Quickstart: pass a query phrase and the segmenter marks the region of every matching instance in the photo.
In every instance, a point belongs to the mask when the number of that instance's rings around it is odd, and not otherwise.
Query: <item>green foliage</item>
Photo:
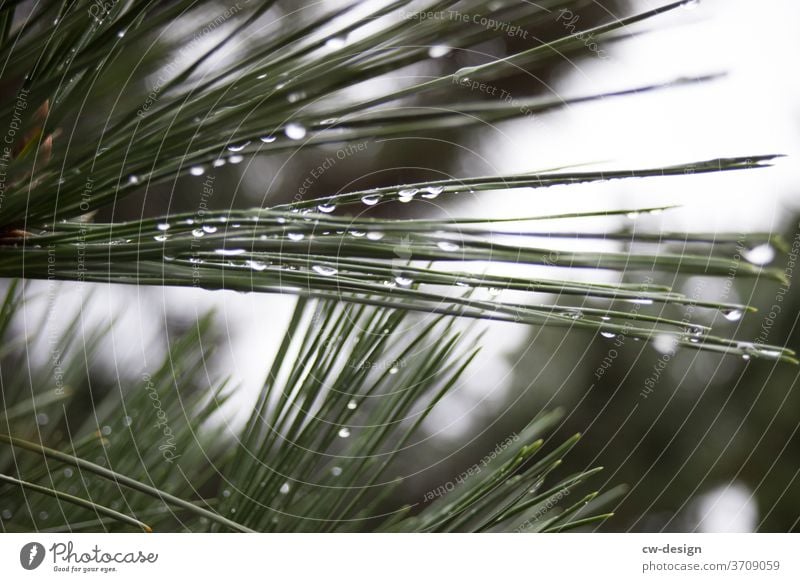
[[[0,4],[2,83],[15,96],[0,103],[0,119],[16,119],[20,128],[3,160],[0,276],[18,278],[183,286],[298,295],[298,307],[249,422],[235,438],[222,432],[214,416],[231,392],[224,385],[204,386],[197,372],[210,319],[173,344],[160,369],[92,403],[93,414],[84,418],[68,407],[93,345],[65,360],[69,390],[52,387],[53,364],[39,367],[40,383],[13,369],[3,369],[3,480],[21,511],[2,524],[6,530],[39,527],[39,518],[69,530],[118,528],[262,531],[488,531],[492,530],[559,531],[601,520],[593,494],[559,512],[555,506],[593,469],[550,483],[548,477],[577,439],[546,452],[540,439],[555,417],[546,414],[531,422],[491,465],[435,502],[414,507],[389,507],[395,464],[420,433],[420,424],[454,387],[472,357],[453,316],[582,329],[643,339],[668,334],[685,347],[794,362],[794,353],[779,346],[742,344],[665,313],[623,309],[627,303],[698,307],[735,315],[749,311],[748,305],[694,301],[663,286],[473,273],[475,262],[635,272],[660,271],[722,276],[781,278],[780,272],[727,258],[742,237],[610,230],[559,234],[535,230],[536,220],[656,212],[650,207],[549,217],[382,219],[373,209],[464,192],[522,189],[539,196],[539,188],[588,182],[756,169],[770,165],[772,155],[702,161],[675,166],[592,173],[565,168],[516,175],[473,177],[386,186],[250,209],[145,217],[132,222],[93,222],[90,213],[131,196],[232,161],[231,156],[282,154],[331,143],[344,144],[510,119],[592,100],[667,89],[686,80],[564,99],[528,97],[513,105],[460,100],[465,85],[497,81],[586,51],[580,32],[568,32],[519,52],[354,101],[346,92],[382,75],[427,60],[432,43],[467,49],[496,36],[495,30],[462,26],[458,21],[406,18],[409,2],[352,3],[294,17],[269,36],[256,36],[260,20],[276,2],[265,0],[217,15],[219,39],[202,49],[204,6],[193,1],[118,1],[100,15],[89,0],[42,3],[12,27],[20,2]],[[586,1],[549,0],[536,7],[515,1],[445,0],[428,3],[421,13],[457,8],[532,29],[547,29],[560,9],[579,9]],[[543,237],[619,241],[619,252],[562,252],[536,241]],[[590,29],[596,39],[612,41],[627,27],[685,4],[676,2]],[[414,346],[433,338],[436,345],[395,373],[366,364],[410,357]],[[21,304],[17,285],[11,285],[0,321],[4,336]],[[415,311],[433,315],[412,337],[397,330]],[[6,355],[33,348],[36,338],[4,342]],[[753,234],[744,243],[782,245],[773,236]],[[576,296],[595,302],[579,309],[558,302]],[[179,41],[162,40],[168,26],[188,33]],[[504,302],[492,295],[504,288],[525,298]],[[176,67],[174,55],[190,46],[190,63]],[[230,65],[217,66],[215,59],[230,50],[236,57]],[[61,340],[67,352],[75,337],[74,324]],[[156,90],[147,89],[147,78],[166,74]],[[35,422],[44,409],[51,418],[45,430]],[[548,294],[552,302],[533,304],[534,294]],[[171,419],[166,443],[162,420]],[[362,209],[355,219],[342,211]]]
[[[367,529],[399,531],[482,531],[522,524],[530,531],[570,528],[574,511],[558,512],[558,501],[596,471],[587,471],[543,488],[547,477],[578,438],[544,453],[542,433],[558,419],[556,413],[539,417],[491,456],[487,466],[437,502],[423,507],[425,498],[414,507],[384,507],[395,486],[397,460],[421,444],[420,425],[457,384],[477,349],[466,349],[454,320],[439,316],[429,322],[417,321],[423,331],[412,337],[401,328],[410,322],[404,310],[300,301],[250,419],[239,431],[224,430],[215,415],[230,395],[224,383],[203,390],[202,365],[210,318],[173,343],[161,366],[116,390],[94,397],[91,415],[68,414],[73,376],[67,374],[64,386],[54,385],[53,375],[31,384],[24,369],[2,366],[5,395],[17,401],[34,403],[29,409],[5,407],[0,441],[10,446],[2,451],[0,479],[8,485],[3,504],[18,509],[2,521],[6,531],[130,530],[131,525],[145,530],[234,531],[359,531]],[[63,353],[59,366],[72,371],[96,355],[92,346]],[[16,285],[7,294],[1,325],[7,330],[22,298]],[[438,338],[432,353],[419,353],[418,348]],[[75,323],[67,330],[70,338],[78,335]],[[53,442],[54,449],[38,442]]]
[[[793,354],[775,346],[752,347],[712,335],[707,330],[658,315],[631,314],[612,305],[582,310],[463,297],[461,289],[498,289],[621,300],[682,304],[689,300],[664,288],[476,275],[444,268],[445,263],[467,266],[475,261],[632,271],[666,270],[700,274],[779,277],[781,273],[716,255],[729,251],[733,237],[692,238],[609,231],[576,233],[574,237],[647,245],[638,252],[558,252],[531,244],[538,232],[529,226],[515,232],[502,228],[512,222],[547,218],[387,220],[360,213],[358,217],[331,215],[337,208],[372,207],[469,192],[542,187],[619,179],[727,171],[763,167],[775,156],[712,160],[670,167],[599,172],[564,171],[442,180],[357,191],[259,209],[165,216],[128,223],[90,224],[74,220],[88,211],[191,170],[198,174],[230,153],[266,155],[334,142],[343,143],[501,119],[549,110],[585,100],[663,89],[671,83],[570,100],[529,98],[520,106],[482,101],[444,104],[438,94],[451,95],[464,80],[488,82],[586,48],[575,33],[507,57],[357,102],[336,97],[345,89],[428,57],[427,46],[434,41],[461,48],[491,38],[495,32],[464,27],[449,19],[409,19],[407,2],[391,2],[365,15],[358,3],[324,12],[281,31],[268,41],[238,45],[237,60],[229,67],[199,72],[214,56],[247,35],[272,2],[263,2],[221,14],[232,27],[219,42],[178,72],[173,63],[145,62],[133,69],[129,83],[165,68],[173,74],[142,102],[123,100],[122,88],[102,127],[82,132],[94,137],[62,149],[59,139],[51,139],[45,156],[41,144],[90,99],[103,100],[94,87],[125,51],[136,51],[166,23],[189,18],[195,3],[178,2],[166,9],[154,3],[116,3],[102,20],[88,19],[80,1],[58,9],[50,4],[8,39],[3,52],[16,56],[6,75],[24,75],[20,88],[30,111],[45,101],[46,119],[32,118],[39,135],[39,156],[29,148],[10,162],[9,175],[26,174],[8,183],[1,220],[9,233],[0,266],[4,276],[193,286],[295,294],[467,316],[619,333],[633,324],[630,334],[647,339],[658,333],[671,333],[682,346],[794,361]],[[478,10],[517,25],[541,25],[575,2],[553,2],[544,10],[463,1],[459,11]],[[598,39],[682,5],[678,2],[592,29]],[[407,97],[422,98],[434,94],[431,104],[398,111],[392,103]],[[695,243],[697,252],[670,253],[658,247],[669,242]],[[363,39],[342,45],[330,42],[365,28],[370,31]],[[744,313],[748,306],[709,302],[702,307]],[[419,13],[443,10],[454,2],[437,2]],[[642,207],[624,211],[629,215],[660,210]],[[770,242],[770,237],[753,236],[750,244]],[[55,34],[41,23],[57,21]],[[411,263],[399,268],[398,256]]]

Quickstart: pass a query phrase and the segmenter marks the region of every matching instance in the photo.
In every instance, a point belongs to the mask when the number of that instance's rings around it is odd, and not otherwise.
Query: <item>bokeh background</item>
[[[579,163],[595,168],[638,167],[751,154],[787,154],[775,167],[750,172],[491,193],[381,209],[385,214],[473,216],[532,215],[581,210],[676,204],[681,208],[635,221],[638,229],[716,232],[780,231],[791,244],[799,232],[800,81],[795,72],[800,46],[800,5],[792,0],[704,0],[630,30],[602,46],[604,59],[588,49],[581,57],[507,80],[503,87],[511,96],[552,95],[568,97],[718,73],[712,81],[570,107],[549,114],[448,132],[369,142],[365,150],[340,161],[313,184],[310,196],[436,178],[532,171]],[[787,531],[800,529],[800,404],[796,367],[681,350],[660,368],[661,353],[650,345],[629,340],[620,345],[582,331],[548,330],[488,322],[484,349],[458,388],[424,427],[431,437],[407,460],[407,481],[395,501],[418,502],[425,492],[461,473],[542,410],[560,407],[566,412],[555,440],[580,431],[585,437],[568,457],[569,473],[602,464],[599,486],[618,493],[609,503],[616,516],[601,527],[609,531]],[[293,297],[184,289],[62,284],[55,302],[44,303],[43,283],[30,285],[27,312],[19,321],[19,333],[28,335],[43,325],[62,329],[78,313],[86,338],[99,326],[111,326],[110,340],[99,346],[100,356],[86,365],[94,392],[129,385],[181,330],[192,326],[206,311],[215,310],[218,349],[206,365],[208,380],[228,375],[239,386],[223,421],[234,426],[244,420],[265,376],[294,304]],[[210,208],[263,206],[291,200],[312,168],[337,149],[306,149],[289,157],[251,158],[215,170],[217,181]],[[702,286],[702,299],[729,293],[728,300],[752,303],[761,311],[732,323],[719,316],[713,323],[739,339],[753,341],[768,324],[769,342],[800,350],[796,328],[800,291],[767,281],[736,281],[729,291],[719,281],[669,277],[661,281],[687,292]],[[378,86],[407,84],[527,47],[563,32],[557,22],[524,38],[502,36],[469,51],[433,51],[437,58],[381,78]],[[100,214],[98,219],[120,219],[197,209],[203,179],[184,175],[171,184],[152,188]],[[588,3],[579,16],[586,25],[660,5],[649,0]],[[263,20],[263,35],[298,6],[296,1],[282,3]],[[778,294],[788,292],[775,322],[768,317]],[[348,90],[353,99],[375,90],[375,84]],[[236,42],[213,66],[236,58]],[[207,2],[209,19],[227,4]],[[221,28],[200,41],[209,44],[225,32]],[[32,367],[48,356],[31,351]],[[572,230],[576,224],[561,223],[545,226]],[[179,26],[166,39],[181,42]],[[625,217],[610,224],[630,229]],[[788,257],[777,256],[775,265],[785,265]],[[147,84],[130,89],[146,94]]]

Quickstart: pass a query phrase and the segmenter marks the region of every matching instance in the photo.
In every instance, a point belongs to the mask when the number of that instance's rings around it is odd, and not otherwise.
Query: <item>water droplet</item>
[[[399,372],[399,368],[396,366],[392,366],[388,371],[389,374],[394,375],[398,373]]]
[[[329,266],[321,265],[313,265],[312,270],[323,276],[332,276],[338,273],[337,269]]]
[[[263,143],[272,143],[276,141],[276,137],[273,135],[267,135],[260,137],[260,139]]]
[[[317,206],[318,210],[323,213],[331,213],[336,209],[336,205],[332,204],[321,204]]]
[[[238,249],[216,249],[215,254],[226,256],[235,256],[244,254],[247,250],[240,248]]]
[[[118,38],[122,38],[125,36],[126,32],[124,29],[117,31],[117,36]]]
[[[168,235],[164,234],[158,234],[160,235],[156,235],[153,237],[155,241],[159,242],[163,242],[169,239]]]
[[[761,347],[757,347],[751,342],[738,342],[734,345],[739,349],[745,352],[742,357],[746,360],[749,360],[751,356],[765,357],[772,359],[778,359],[781,355],[780,351]]]
[[[338,121],[338,118],[332,117],[333,118],[329,118],[323,119],[319,121],[319,125],[332,125]]]
[[[304,239],[304,234],[302,233],[288,233],[287,235],[289,239],[296,242]]]
[[[607,331],[601,331],[600,334],[603,337],[609,339],[615,338],[617,334],[613,332]]]
[[[227,161],[231,164],[235,165],[240,163],[244,160],[244,156],[243,156],[239,154],[235,154],[228,156]]]
[[[133,419],[129,416],[125,416],[123,420],[123,424],[127,427],[132,425]]]
[[[348,231],[350,235],[356,238],[360,238],[365,237],[366,233],[366,231],[357,230],[353,229],[353,230]]]
[[[746,260],[752,264],[761,266],[762,265],[766,265],[772,262],[775,257],[775,250],[770,244],[764,243],[744,252],[743,255]]]
[[[441,241],[436,244],[440,249],[444,251],[449,252],[457,251],[460,247],[458,245],[449,241]]]
[[[675,335],[662,333],[655,336],[652,341],[653,348],[661,354],[670,354],[674,352],[678,344],[678,340]]]
[[[347,41],[346,35],[339,35],[330,38],[326,41],[325,46],[330,49],[335,50],[341,49],[346,45]]]
[[[438,197],[444,190],[444,186],[430,186],[423,189],[423,193],[420,197],[427,199],[434,199]]]
[[[455,72],[453,75],[455,84],[467,84],[470,80],[469,74],[470,75],[474,73],[474,67],[463,67]]]
[[[306,128],[302,125],[296,122],[288,123],[284,129],[286,136],[293,140],[299,140],[305,137],[307,133]]]
[[[627,299],[626,301],[629,303],[643,305],[652,305],[654,300],[650,299],[642,298],[638,298],[636,299]]]
[[[40,413],[36,415],[36,422],[39,426],[43,426],[48,424],[49,422],[49,416],[45,413]]]
[[[381,240],[384,236],[384,233],[379,231],[370,231],[366,234],[366,238],[373,241]]]
[[[291,489],[289,483],[287,482],[282,484],[279,490],[279,494],[285,495],[289,493]]]
[[[200,165],[195,165],[197,166],[193,166],[189,169],[189,173],[194,176],[200,176],[204,174],[205,173],[205,169],[204,167]]]
[[[266,73],[262,73],[255,78],[258,80],[262,80],[266,78],[267,78],[268,74]]]
[[[253,260],[246,261],[246,265],[253,270],[258,271],[263,271],[267,269],[267,265],[264,262]]]
[[[350,410],[354,410],[357,408],[358,404],[355,400],[350,400],[347,405],[347,408]]]
[[[640,215],[640,212],[636,211],[631,211],[633,212],[629,212],[626,214],[627,218],[634,220],[638,219]]]
[[[130,175],[128,178],[128,183],[134,185],[139,183],[140,181],[137,175]]]
[[[447,55],[451,52],[452,48],[448,46],[444,45],[434,45],[429,48],[428,53],[429,57],[434,58],[439,58]]]
[[[346,427],[342,427],[338,432],[338,436],[341,438],[347,438],[349,437],[351,433],[350,429]]]
[[[407,189],[402,189],[398,191],[398,200],[403,203],[407,203],[413,201],[414,197],[419,191],[417,188],[405,188]]]
[[[38,515],[39,517],[39,519],[44,520],[48,519],[49,515],[50,514],[46,511],[40,511]]]
[[[335,466],[331,468],[331,474],[336,477],[340,476],[342,473],[342,468],[338,466]]]
[[[306,93],[302,91],[297,91],[289,94],[288,93],[287,100],[290,103],[295,103],[306,97]]]
[[[742,318],[743,314],[742,310],[734,308],[726,309],[721,310],[721,312],[725,318],[729,321],[734,321],[732,322],[738,321]]]
[[[193,237],[198,238],[202,237],[206,234],[205,233],[202,228],[197,228],[192,230],[192,233],[191,231]]]
[[[8,509],[4,509],[0,515],[5,520],[10,520],[13,516],[12,512]]]
[[[398,285],[402,287],[408,287],[412,285],[413,281],[413,279],[406,277],[400,276],[396,276],[394,280],[397,284]]]
[[[249,141],[238,144],[231,144],[227,146],[227,149],[232,152],[241,152],[250,143]]]
[[[71,478],[73,475],[73,470],[70,468],[66,468],[63,473],[66,478]]]
[[[392,288],[396,287],[397,283],[393,280],[384,280],[383,283],[384,286]]]
[[[231,493],[230,490],[226,489],[222,491],[222,496],[226,498],[230,497]]]
[[[381,200],[381,196],[376,194],[374,195],[366,195],[362,196],[361,200],[365,205],[370,206],[374,206]]]
[[[160,231],[166,231],[170,228],[170,224],[166,223],[160,223],[156,225],[156,228]]]
[[[217,232],[217,227],[212,225],[204,225],[201,227],[204,232],[208,234],[212,234]]]

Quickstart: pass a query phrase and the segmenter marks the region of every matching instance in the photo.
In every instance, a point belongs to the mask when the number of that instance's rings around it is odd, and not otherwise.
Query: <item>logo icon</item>
[[[45,549],[43,545],[37,542],[30,542],[23,546],[20,552],[20,562],[23,568],[27,570],[33,570],[40,566],[45,557]]]

